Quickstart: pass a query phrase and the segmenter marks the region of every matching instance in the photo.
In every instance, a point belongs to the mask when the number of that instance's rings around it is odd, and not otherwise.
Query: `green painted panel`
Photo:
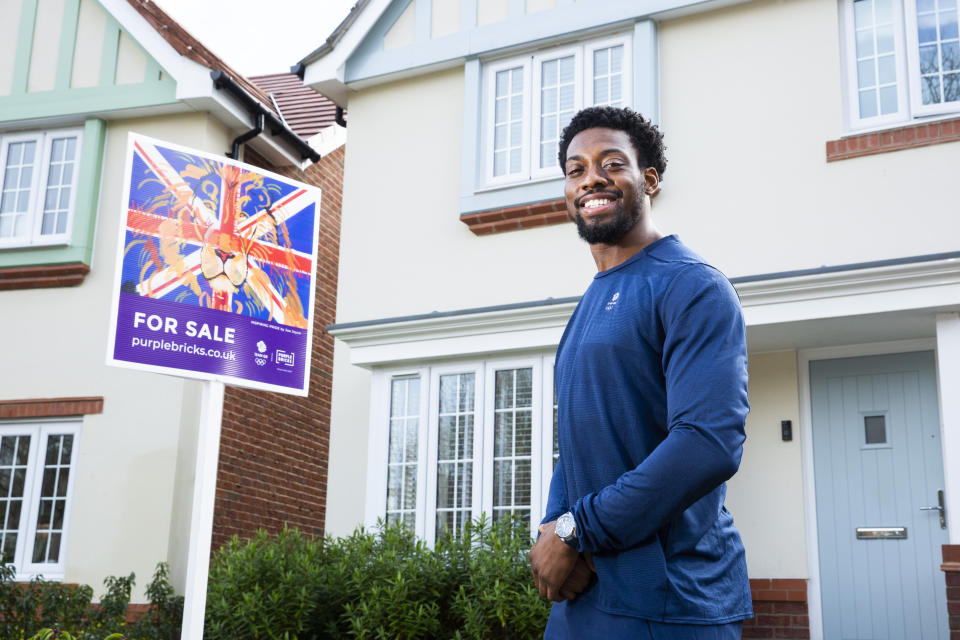
[[[100,87],[113,85],[115,80],[118,53],[119,51],[120,27],[114,18],[108,13],[106,17],[102,55],[100,77]]]
[[[78,184],[72,231],[71,245],[83,250],[84,255],[81,261],[89,265],[92,257],[102,166],[106,129],[105,121],[95,118],[90,118],[85,121],[78,179]]]
[[[89,265],[90,259],[88,251],[78,247],[45,247],[41,248],[9,249],[0,250],[0,268],[64,264],[81,262]]]
[[[55,87],[59,90],[68,88],[70,84],[78,26],[78,20],[80,5],[80,0],[65,0],[65,5],[63,17]]]
[[[176,102],[176,85],[172,80],[166,79],[160,82],[103,87],[79,88],[56,91],[40,92],[0,98],[0,122],[49,117],[94,114],[116,110],[170,104]]]
[[[31,59],[34,28],[38,6],[37,0],[23,0],[20,23],[18,33],[19,34],[16,51],[14,75],[11,90],[11,95],[24,94],[26,90]]]

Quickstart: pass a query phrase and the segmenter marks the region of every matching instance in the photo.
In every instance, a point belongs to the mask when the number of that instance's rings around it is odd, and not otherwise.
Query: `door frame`
[[[818,525],[817,521],[815,483],[813,461],[812,404],[810,378],[810,361],[925,351],[936,351],[936,338],[931,338],[802,349],[797,350],[798,381],[799,389],[801,457],[803,476],[804,512],[808,575],[807,601],[811,640],[823,640],[822,604],[820,586]],[[938,382],[937,395],[939,400],[940,391]]]

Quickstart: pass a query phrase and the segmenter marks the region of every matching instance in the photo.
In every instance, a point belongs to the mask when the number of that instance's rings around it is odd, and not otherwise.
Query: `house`
[[[127,133],[135,132],[217,155],[238,152],[241,160],[322,187],[314,338],[308,398],[228,387],[225,394],[214,524],[214,547],[234,534],[251,535],[259,527],[278,530],[286,523],[310,532],[322,532],[333,339],[321,329],[334,319],[344,128],[334,125],[336,107],[288,73],[248,80],[230,68],[149,0],[71,0],[6,2],[0,47],[0,162],[3,166],[0,234],[0,450],[0,548],[24,581],[35,576],[92,585],[98,593],[106,576],[137,573],[133,602],[145,601],[144,589],[158,562],[169,562],[174,586],[184,592],[202,382],[105,366],[118,230],[122,210]]]
[[[589,104],[628,105],[657,122],[665,135],[669,164],[652,211],[660,229],[677,235],[731,278],[742,299],[749,343],[751,412],[741,470],[729,483],[728,504],[744,537],[757,617],[743,631],[751,637],[946,637],[949,624],[946,583],[960,585],[960,407],[955,390],[960,372],[960,269],[957,162],[960,146],[956,3],[903,0],[677,0],[584,2],[567,0],[362,0],[326,42],[300,62],[304,81],[350,111],[351,141],[345,172],[338,301],[326,527],[337,534],[383,519],[408,522],[425,541],[479,513],[521,513],[533,531],[541,515],[555,454],[552,366],[561,331],[596,268],[565,215],[556,149],[559,130],[575,110]]]

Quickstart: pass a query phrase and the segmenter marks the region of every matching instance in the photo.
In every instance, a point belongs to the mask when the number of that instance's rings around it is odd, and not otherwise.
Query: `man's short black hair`
[[[625,131],[629,136],[637,154],[637,159],[642,168],[649,167],[655,168],[660,176],[664,174],[667,162],[664,152],[663,135],[655,125],[638,113],[629,108],[618,108],[607,106],[595,106],[585,108],[578,112],[564,129],[560,136],[558,157],[561,168],[564,172],[568,146],[575,135],[587,129],[601,127]]]

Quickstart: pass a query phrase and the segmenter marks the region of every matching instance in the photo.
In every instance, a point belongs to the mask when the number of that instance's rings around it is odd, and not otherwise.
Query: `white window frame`
[[[62,581],[64,577],[76,478],[77,462],[80,444],[81,420],[60,420],[30,421],[0,423],[0,436],[31,435],[31,442],[24,491],[20,525],[14,557],[12,564],[16,569],[16,581],[28,581],[41,575],[46,580]],[[35,563],[31,561],[36,532],[47,438],[51,435],[72,435],[73,440],[58,562],[54,563]]]
[[[532,179],[558,177],[559,173],[559,165],[545,168],[540,168],[540,121],[542,85],[542,62],[574,55],[574,102],[573,113],[577,113],[583,106],[583,100],[585,77],[584,73],[583,46],[570,46],[550,50],[533,56],[533,82],[529,88],[532,95],[532,108],[529,113],[531,123],[529,139],[530,151],[527,155],[531,174]]]
[[[620,45],[624,46],[623,69],[623,103],[626,107],[632,104],[632,61],[631,38],[624,35],[591,42],[585,46],[585,73],[584,77],[585,89],[584,93],[585,99],[585,104],[595,105],[593,78],[594,74],[593,59],[594,51]]]
[[[910,87],[910,106],[916,117],[929,116],[938,116],[960,112],[960,101],[946,102],[929,105],[922,104],[922,90],[920,82],[919,43],[916,0],[905,0],[905,8],[904,24],[907,38],[907,56],[909,68],[915,72],[908,76]],[[960,16],[960,1],[957,9]]]
[[[481,190],[553,179],[563,177],[559,166],[543,169],[539,168],[539,158],[540,62],[574,53],[576,57],[575,66],[576,87],[575,92],[575,111],[593,104],[592,57],[594,50],[624,44],[624,106],[633,107],[632,77],[633,73],[632,36],[628,33],[617,33],[588,41],[551,47],[483,63],[481,105],[482,158],[484,181]],[[495,73],[514,67],[524,67],[524,126],[523,171],[498,177],[493,176],[493,150],[495,94]]]
[[[4,134],[0,134],[0,189],[2,191],[9,145],[16,142],[35,141],[37,145],[35,169],[32,174],[27,217],[27,234],[10,238],[0,238],[0,249],[4,248],[59,245],[69,244],[72,231],[75,212],[83,141],[81,128],[69,128]],[[68,215],[64,233],[41,235],[44,201],[49,172],[53,140],[65,137],[76,137],[76,146]]]
[[[489,481],[489,490],[484,491],[482,509],[492,520],[493,514],[494,435],[495,415],[495,380],[496,372],[528,368],[532,369],[531,381],[532,385],[531,394],[532,401],[531,412],[531,454],[530,521],[532,533],[539,523],[539,515],[543,512],[541,487],[542,479],[536,468],[538,462],[542,465],[542,442],[543,424],[540,418],[542,411],[541,407],[544,390],[539,384],[542,379],[542,357],[520,358],[486,360],[486,386],[484,419],[483,424],[484,448],[482,453],[484,488]]]
[[[487,66],[484,97],[484,102],[487,107],[485,118],[485,146],[487,158],[485,164],[485,178],[488,185],[509,184],[523,179],[530,173],[530,132],[531,128],[530,107],[532,86],[531,81],[531,61],[530,57],[503,61]],[[495,129],[494,116],[496,93],[496,73],[513,68],[522,68],[523,86],[521,167],[520,173],[508,173],[502,176],[495,176],[493,158]]]
[[[372,380],[365,522],[371,527],[386,516],[389,452],[391,384],[394,379],[420,376],[420,434],[418,440],[417,494],[415,534],[431,546],[436,543],[436,528],[439,409],[439,379],[444,375],[473,373],[475,382],[473,452],[474,475],[471,497],[471,520],[485,513],[492,520],[493,486],[493,469],[494,401],[496,371],[532,367],[531,507],[530,535],[535,536],[546,505],[553,468],[552,450],[553,382],[554,351],[515,356],[493,356],[482,360],[472,359],[421,366],[376,369]]]
[[[859,114],[859,90],[856,47],[856,27],[854,17],[854,0],[843,0],[844,64],[844,79],[846,86],[846,111],[849,131],[861,132],[919,123],[952,114],[960,114],[960,102],[952,102],[933,105],[923,105],[920,83],[919,58],[916,12],[916,0],[891,0],[894,14],[894,49],[896,58],[898,111],[890,114],[861,118]]]

